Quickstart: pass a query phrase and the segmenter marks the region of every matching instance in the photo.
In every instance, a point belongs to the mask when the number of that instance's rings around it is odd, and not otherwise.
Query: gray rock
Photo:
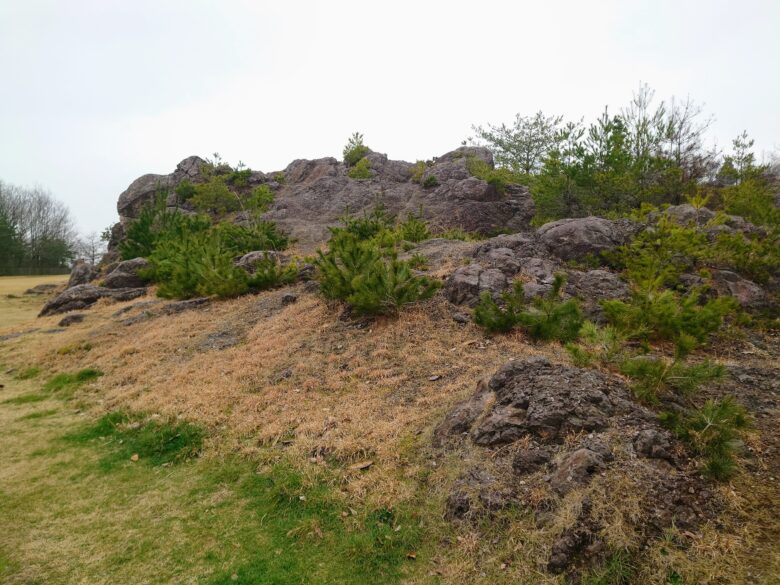
[[[580,448],[566,456],[559,464],[555,470],[548,478],[551,488],[560,495],[564,495],[576,487],[581,486],[588,482],[593,474],[606,469],[604,458],[598,453],[588,448]]]
[[[588,318],[597,322],[603,321],[603,311],[600,304],[601,300],[627,300],[631,295],[631,290],[628,284],[622,280],[614,273],[601,269],[583,272],[579,271],[568,271],[568,278],[566,286],[566,293],[572,296],[576,296],[582,300],[582,308]]]
[[[546,447],[532,446],[531,448],[518,451],[515,455],[512,461],[512,467],[515,473],[519,475],[526,475],[537,471],[545,466],[552,458],[553,453],[551,448]]]
[[[634,448],[637,454],[644,457],[671,460],[671,442],[669,434],[667,432],[652,428],[648,428],[642,430],[635,435],[633,442]]]
[[[146,289],[140,288],[109,289],[86,284],[82,284],[68,289],[45,304],[38,316],[44,316],[87,308],[102,298],[109,298],[116,301],[125,301],[140,297],[146,293]]]
[[[679,205],[668,207],[663,213],[677,223],[684,225],[693,225],[702,226],[711,220],[716,213],[706,208],[696,208],[688,203]]]
[[[505,275],[500,270],[493,268],[486,268],[476,263],[472,263],[467,266],[458,269],[448,278],[444,288],[444,294],[449,301],[455,304],[475,305],[479,300],[481,293],[486,291],[496,296],[509,285]]]
[[[724,270],[720,270],[713,273],[713,287],[719,296],[729,296],[734,298],[742,308],[749,309],[760,309],[770,305],[770,300],[769,296],[764,289],[755,283],[745,279],[733,272]]]
[[[98,272],[95,267],[85,261],[80,259],[75,261],[71,271],[70,277],[66,288],[71,288],[78,285],[87,284],[98,276]]]
[[[161,313],[167,315],[177,314],[185,311],[202,308],[208,305],[212,300],[208,297],[201,297],[197,298],[173,302],[167,304],[161,308]]]
[[[41,295],[48,294],[55,290],[59,286],[55,284],[40,284],[28,289],[23,293],[26,295]]]
[[[144,258],[139,257],[133,259],[120,262],[102,281],[102,285],[107,288],[138,288],[146,285],[146,281],[139,275],[139,271],[149,267],[149,262]]]
[[[58,327],[67,327],[73,324],[80,323],[84,321],[86,315],[82,313],[73,313],[66,316],[58,322]]]
[[[611,220],[591,216],[591,217],[558,220],[541,226],[538,231],[541,240],[555,255],[564,260],[581,260],[615,248],[628,242],[639,231],[640,226],[627,219]]]

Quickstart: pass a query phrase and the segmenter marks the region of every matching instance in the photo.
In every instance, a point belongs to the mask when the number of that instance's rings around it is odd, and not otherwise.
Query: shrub
[[[426,240],[430,238],[430,232],[428,228],[427,222],[414,215],[409,215],[406,220],[397,226],[396,231],[399,239],[416,243]]]
[[[244,187],[247,185],[252,173],[251,169],[247,168],[237,168],[228,174],[225,179],[226,183],[236,187]],[[239,167],[241,167],[242,163],[239,163]]]
[[[707,342],[710,336],[720,328],[725,317],[735,310],[736,304],[733,298],[720,298],[702,302],[699,290],[694,290],[683,296],[669,290],[650,290],[636,292],[630,302],[611,300],[602,303],[607,318],[618,330],[629,338],[640,339],[646,341],[658,341],[665,340],[674,342],[677,356],[683,357],[698,346]]]
[[[471,175],[486,182],[495,188],[498,193],[504,194],[508,185],[517,182],[517,177],[509,169],[503,168],[492,168],[487,162],[475,157],[469,157],[467,160],[467,168]]]
[[[724,480],[730,478],[736,470],[736,454],[741,446],[740,438],[743,432],[750,427],[750,421],[745,409],[730,396],[720,400],[709,400],[700,408],[685,414],[666,414],[661,418],[676,434],[691,445],[697,453],[705,458],[704,472],[715,479]]]
[[[626,337],[620,333],[617,328],[609,325],[601,327],[589,321],[585,321],[580,329],[578,337],[578,343],[566,343],[566,349],[571,355],[576,365],[582,367],[592,365],[595,361],[605,365],[615,363],[622,352]]]
[[[427,189],[431,189],[439,186],[439,182],[435,175],[429,175],[422,183],[423,188]]]
[[[258,214],[264,213],[273,202],[274,200],[274,194],[270,188],[266,185],[262,185],[255,188],[252,192],[246,203],[247,210],[253,213]]]
[[[501,332],[507,332],[514,328],[519,322],[519,318],[525,306],[523,285],[520,281],[516,281],[511,292],[505,290],[501,296],[503,302],[500,306],[488,291],[483,292],[473,314],[475,323],[483,327],[490,333]]]
[[[578,301],[574,298],[563,302],[560,297],[566,280],[562,274],[556,274],[550,293],[542,297],[537,297],[533,299],[531,307],[519,316],[519,325],[534,339],[539,339],[548,341],[555,340],[565,343],[576,339],[584,320]]]
[[[248,274],[234,265],[233,259],[236,254],[235,248],[227,242],[228,238],[215,231],[190,233],[179,239],[168,239],[165,246],[158,247],[149,258],[155,279],[159,282],[158,295],[164,298],[187,298],[216,295],[222,297],[230,297],[240,295],[248,290]]]
[[[191,198],[192,203],[198,210],[222,214],[239,210],[241,206],[240,201],[237,194],[233,193],[227,186],[225,177],[220,175],[212,175],[206,183],[195,185],[195,193]]]
[[[185,179],[176,187],[175,192],[180,202],[184,202],[189,200],[194,196],[196,191],[194,185],[189,181]]]
[[[371,150],[363,144],[363,135],[356,131],[348,140],[348,141],[344,148],[343,153],[344,162],[350,167],[354,166],[366,156]]]
[[[327,253],[320,252],[316,263],[322,293],[328,298],[344,300],[359,313],[372,314],[393,314],[403,305],[430,298],[441,284],[424,277],[418,277],[413,274],[408,261],[399,261],[392,255],[387,259],[376,242],[362,241],[352,234],[345,231],[334,236],[329,243],[329,249]]]
[[[688,396],[705,383],[722,378],[725,373],[725,368],[721,365],[706,361],[688,366],[682,359],[653,358],[648,356],[637,356],[622,362],[621,372],[630,378],[632,391],[639,399],[649,402],[656,403],[661,394],[668,391],[676,391]]]
[[[372,177],[370,162],[367,158],[361,158],[347,173],[350,178],[357,180],[366,180]]]
[[[374,238],[384,231],[392,231],[394,223],[393,220],[381,205],[376,207],[369,213],[364,212],[361,217],[347,216],[343,217],[344,228],[330,228],[331,234],[335,236],[341,233],[346,232],[354,236],[359,240],[364,241]]]
[[[577,338],[584,321],[578,302],[574,298],[563,302],[560,298],[566,278],[561,274],[557,274],[550,292],[546,296],[534,298],[529,307],[525,303],[522,283],[516,281],[512,291],[502,293],[503,306],[499,305],[488,293],[483,293],[474,313],[475,322],[484,327],[490,332],[506,332],[519,324],[533,339],[540,340],[570,342]]]
[[[425,161],[419,160],[413,165],[412,170],[411,181],[420,184],[422,183],[424,173],[428,166]]]
[[[245,226],[226,222],[222,222],[213,227],[212,231],[216,233],[227,249],[235,255],[241,255],[251,251],[264,250],[285,250],[289,243],[289,239],[280,232],[274,222],[260,221]]]
[[[290,263],[283,266],[277,257],[267,254],[254,264],[254,273],[248,278],[248,286],[253,290],[264,290],[280,286],[294,282],[298,276],[298,268],[296,263]]]

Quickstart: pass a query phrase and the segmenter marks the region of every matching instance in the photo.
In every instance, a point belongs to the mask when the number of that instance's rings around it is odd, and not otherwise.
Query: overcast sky
[[[659,98],[691,96],[717,118],[710,135],[722,147],[745,128],[755,138],[758,152],[780,148],[780,0],[767,0],[445,1],[388,2],[192,0],[0,0],[0,181],[46,187],[70,206],[82,231],[99,230],[116,221],[115,199],[133,179],[147,172],[168,173],[187,155],[219,153],[231,164],[240,160],[256,170],[281,170],[294,158],[338,157],[349,134],[359,129],[372,149],[409,161],[439,155],[458,146],[474,124],[510,122],[516,113],[531,114],[537,110],[590,120],[608,104],[618,110],[642,81],[651,85]]]

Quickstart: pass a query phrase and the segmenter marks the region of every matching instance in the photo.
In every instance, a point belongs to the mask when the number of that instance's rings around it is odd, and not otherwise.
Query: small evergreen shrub
[[[400,240],[417,243],[429,239],[431,236],[427,223],[419,217],[413,215],[409,215],[406,220],[397,226],[396,232]]]
[[[429,175],[422,183],[423,188],[427,189],[431,189],[439,186],[440,183],[435,175]]]
[[[681,438],[689,443],[699,455],[705,458],[703,469],[706,474],[718,480],[725,480],[733,476],[737,466],[736,456],[742,446],[741,436],[750,426],[750,420],[744,408],[730,396],[720,400],[709,400],[700,408],[682,415],[667,413],[661,417],[664,423],[668,426]]]
[[[565,345],[576,366],[584,367],[599,363],[606,365],[613,364],[618,361],[623,349],[626,339],[616,328],[610,325],[600,327],[590,321],[585,321],[580,329],[577,343],[570,342]]]
[[[517,182],[517,178],[512,171],[506,168],[492,168],[487,162],[475,157],[469,157],[467,160],[467,168],[471,175],[486,182],[495,188],[498,193],[504,194],[508,185]]]
[[[263,214],[270,206],[274,200],[274,192],[266,185],[260,185],[253,190],[246,203],[246,209],[255,214]]]
[[[335,236],[343,232],[351,234],[359,240],[364,241],[374,238],[386,231],[392,231],[394,224],[393,218],[388,215],[384,208],[381,205],[376,207],[369,213],[365,213],[359,217],[347,216],[343,218],[344,228],[330,228],[331,234]]]
[[[350,167],[354,166],[366,156],[371,151],[368,147],[364,145],[362,133],[356,132],[348,139],[348,141],[344,148],[343,153],[344,162]]]
[[[474,322],[484,327],[490,332],[506,332],[518,325],[535,340],[570,342],[576,339],[583,324],[584,320],[579,304],[574,298],[563,302],[560,297],[566,281],[562,274],[557,274],[550,292],[546,296],[534,298],[530,305],[526,305],[522,283],[516,281],[511,292],[505,291],[502,295],[502,305],[498,304],[489,293],[483,293],[474,313]]]
[[[322,293],[326,298],[345,300],[357,313],[370,314],[393,314],[403,305],[415,302],[431,297],[440,286],[439,282],[413,275],[409,261],[398,261],[392,253],[388,258],[377,244],[371,241],[362,241],[349,231],[342,231],[331,238],[327,254],[320,251],[316,264]]]
[[[185,179],[176,187],[175,192],[177,196],[179,202],[185,202],[189,200],[194,196],[196,191],[194,185],[189,181]]]
[[[195,185],[195,194],[191,197],[190,201],[198,210],[221,214],[237,211],[241,208],[241,204],[238,195],[234,193],[228,188],[226,178],[221,175],[212,175],[206,183]]]
[[[370,162],[367,158],[361,158],[347,173],[350,178],[357,180],[366,180],[372,177]]]
[[[264,290],[281,286],[294,282],[298,276],[298,268],[296,263],[290,263],[283,266],[277,257],[267,254],[263,258],[254,264],[254,273],[248,277],[248,285],[251,290]]]
[[[419,160],[412,166],[412,172],[411,181],[415,183],[421,184],[424,173],[428,166],[425,161]]]
[[[652,403],[657,403],[660,397],[664,392],[675,391],[685,395],[691,395],[702,385],[711,381],[721,379],[725,374],[725,368],[721,365],[706,361],[696,364],[688,364],[681,359],[655,358],[647,356],[636,356],[623,362],[621,366],[621,372],[630,378],[632,391],[641,400]]]

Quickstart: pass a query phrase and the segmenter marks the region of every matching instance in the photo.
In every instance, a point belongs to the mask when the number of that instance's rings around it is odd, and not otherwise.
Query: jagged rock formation
[[[126,301],[143,296],[146,292],[146,288],[122,288],[112,289],[94,286],[90,284],[81,284],[67,289],[46,303],[38,316],[46,316],[71,311],[84,309],[92,305],[102,298],[110,298],[116,301]]]
[[[441,449],[467,441],[473,448],[487,450],[482,459],[495,465],[472,468],[454,483],[448,502],[448,515],[455,520],[482,516],[510,506],[522,506],[542,519],[561,504],[561,498],[576,492],[581,504],[579,516],[558,534],[547,562],[547,569],[558,574],[597,558],[609,548],[601,528],[608,519],[603,516],[604,485],[630,484],[638,512],[634,518],[625,517],[625,529],[639,544],[673,526],[691,530],[713,513],[718,502],[671,434],[660,426],[654,413],[633,401],[624,383],[615,377],[596,371],[555,364],[542,357],[507,362],[486,382],[481,382],[472,398],[455,406],[434,432],[434,444]],[[549,497],[539,500],[539,493],[549,493]]]
[[[283,172],[267,174],[254,171],[248,181],[250,186],[266,184],[274,191],[275,198],[264,218],[277,222],[281,228],[304,245],[324,242],[329,236],[328,227],[338,223],[345,214],[361,214],[381,205],[391,214],[402,216],[419,213],[436,228],[458,228],[487,234],[499,230],[519,231],[527,228],[534,212],[533,202],[526,188],[512,184],[503,191],[471,175],[468,169],[468,160],[473,157],[493,166],[493,156],[486,148],[462,147],[436,159],[424,172],[419,182],[413,181],[414,164],[406,162],[389,160],[386,155],[372,152],[367,155],[371,168],[372,178],[365,180],[349,179],[347,166],[334,158],[293,161]],[[117,209],[123,225],[136,216],[143,205],[153,201],[160,188],[171,189],[185,179],[195,183],[201,182],[200,167],[205,161],[194,155],[180,162],[173,174],[165,175],[145,175],[135,180],[119,197]],[[430,177],[435,177],[437,185],[426,188],[421,185]],[[175,195],[170,195],[168,204],[175,204]]]

